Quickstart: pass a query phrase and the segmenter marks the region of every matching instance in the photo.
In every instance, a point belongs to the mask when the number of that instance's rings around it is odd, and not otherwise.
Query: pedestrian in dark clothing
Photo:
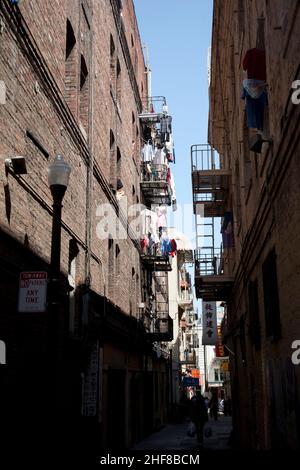
[[[198,443],[203,446],[203,431],[205,423],[208,421],[208,417],[207,410],[204,398],[201,394],[197,394],[197,396],[193,396],[190,401],[189,415],[191,420],[195,423]]]
[[[214,418],[215,422],[218,418],[218,400],[217,395],[214,394],[211,399],[210,404],[210,416]]]

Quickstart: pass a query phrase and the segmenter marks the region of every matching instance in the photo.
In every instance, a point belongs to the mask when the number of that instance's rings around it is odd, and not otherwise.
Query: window
[[[117,79],[116,88],[117,86],[116,92],[116,96],[117,102],[120,108],[121,106],[121,68],[119,60],[117,60]]]
[[[80,121],[86,131],[88,130],[88,122],[89,100],[89,85],[88,70],[87,65],[85,59],[83,55],[81,55],[80,70],[80,85],[79,108],[79,115]]]
[[[133,150],[133,154],[135,154],[135,144],[136,140],[135,129],[135,116],[133,112],[132,113],[132,142]]]
[[[71,111],[76,115],[77,103],[77,81],[76,52],[76,40],[74,32],[71,24],[69,20],[67,20],[66,27],[66,45],[65,68],[65,98],[68,105]]]
[[[121,161],[122,163],[121,153],[119,147],[117,147],[117,178],[121,178]]]
[[[115,254],[116,260],[116,274],[117,276],[120,275],[120,249],[118,244],[116,244]]]
[[[219,369],[214,369],[214,378],[215,382],[219,382]]]
[[[254,345],[256,350],[259,350],[261,347],[261,335],[260,328],[259,309],[258,288],[258,284],[257,280],[253,281],[250,281],[248,285],[248,291],[249,313],[249,323],[250,321],[249,330],[250,342]]]
[[[77,243],[75,239],[71,239],[69,242],[69,246],[68,269],[68,282],[70,287],[69,298],[69,329],[70,333],[75,333],[75,319],[76,307],[75,298],[76,276],[76,262],[79,250]]]
[[[113,299],[115,282],[114,275],[114,243],[112,238],[110,234],[108,241],[108,289],[109,297]]]
[[[247,120],[246,111],[244,111],[244,115],[243,136],[243,150],[244,172],[244,176],[245,196],[246,196],[251,183],[251,172],[252,174],[251,166],[251,162],[249,144],[249,130],[247,126]]]
[[[113,94],[115,94],[116,78],[116,73],[115,54],[115,46],[114,41],[112,35],[110,37],[110,83],[111,89],[113,92]]]
[[[245,323],[244,318],[241,318],[240,323],[240,343],[241,353],[242,365],[245,366],[246,366],[247,362],[246,345],[245,328]]]
[[[243,31],[244,33],[245,27],[245,15],[244,4],[244,0],[238,0],[238,22],[239,34],[241,35]]]
[[[116,188],[116,164],[115,153],[116,149],[115,142],[115,138],[114,134],[112,130],[110,130],[110,184],[111,188],[115,190]]]
[[[238,225],[240,225],[241,221],[241,204],[240,185],[240,175],[239,162],[240,161],[236,160],[235,167],[235,178],[236,198],[236,216]]]
[[[264,299],[265,320],[266,332],[266,337],[271,337],[275,342],[281,338],[281,330],[280,313],[279,296],[277,276],[276,259],[276,254],[274,248],[269,254],[263,264],[262,269],[263,277]]]

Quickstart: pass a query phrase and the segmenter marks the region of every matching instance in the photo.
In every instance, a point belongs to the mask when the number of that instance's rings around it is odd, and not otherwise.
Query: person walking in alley
[[[198,390],[195,396],[192,397],[190,401],[189,415],[191,420],[195,423],[197,436],[197,440],[200,446],[204,445],[203,444],[203,431],[205,423],[208,421],[208,417],[207,410],[204,398]]]
[[[214,418],[215,422],[218,418],[218,399],[216,394],[214,393],[212,396],[210,403],[210,416]]]

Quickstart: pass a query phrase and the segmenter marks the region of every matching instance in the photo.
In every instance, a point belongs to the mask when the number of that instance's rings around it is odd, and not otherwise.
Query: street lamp
[[[58,392],[62,352],[63,344],[64,316],[60,306],[60,265],[61,243],[61,223],[62,201],[67,188],[71,171],[71,167],[63,160],[62,156],[57,155],[53,163],[48,166],[48,182],[51,192],[53,200],[52,234],[49,285],[48,296],[48,356],[49,378],[50,382],[48,386],[49,398],[49,411],[53,419],[58,409]]]
[[[60,260],[61,238],[61,219],[62,201],[68,185],[71,168],[63,159],[60,155],[57,155],[53,163],[50,164],[48,168],[48,181],[53,199],[53,211],[52,232],[51,251],[50,274],[51,280],[58,279],[60,272]]]

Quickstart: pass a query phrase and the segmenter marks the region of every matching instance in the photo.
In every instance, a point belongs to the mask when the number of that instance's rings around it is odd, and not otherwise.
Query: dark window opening
[[[75,35],[71,24],[69,20],[67,20],[66,39],[66,61],[70,56],[70,54],[72,53],[74,46],[75,48],[76,40]]]
[[[85,129],[88,130],[88,121],[89,99],[89,87],[88,70],[85,58],[81,54],[80,75],[80,94],[79,111],[80,121]]]
[[[66,44],[65,67],[65,98],[68,105],[71,111],[76,115],[77,103],[77,76],[76,55],[76,40],[74,32],[71,24],[69,20],[67,20],[66,29]]]
[[[244,171],[244,183],[246,192],[246,196],[247,196],[247,192],[251,183],[252,170],[251,167],[251,161],[249,145],[249,130],[247,126],[247,121],[246,110],[244,113],[243,140],[243,149]]]
[[[240,343],[241,353],[242,365],[245,366],[246,366],[246,346],[245,327],[245,322],[243,317],[240,322]]]
[[[248,285],[248,290],[249,312],[249,323],[250,321],[249,330],[249,334],[251,343],[252,343],[257,351],[261,348],[261,334],[260,327],[259,310],[258,287],[258,283],[256,279],[254,282],[250,281]]]
[[[116,244],[115,252],[116,262],[116,275],[119,275],[120,273],[120,249],[118,244]]]
[[[121,68],[119,60],[117,60],[117,80],[116,87],[117,85],[116,96],[118,105],[121,106]]]
[[[116,152],[115,145],[115,138],[114,134],[112,130],[110,130],[110,186],[114,189],[116,189],[116,181],[117,177],[116,177],[115,150]]]
[[[108,294],[111,299],[114,295],[115,278],[114,277],[114,243],[112,237],[110,236],[108,240]]]
[[[276,259],[276,254],[274,248],[269,254],[263,264],[262,269],[263,277],[264,299],[265,320],[266,328],[266,337],[272,337],[273,341],[278,341],[281,337],[281,330],[280,313],[279,296],[277,276]]]
[[[117,147],[117,178],[121,178],[121,166],[122,160],[121,153],[119,147]]]

